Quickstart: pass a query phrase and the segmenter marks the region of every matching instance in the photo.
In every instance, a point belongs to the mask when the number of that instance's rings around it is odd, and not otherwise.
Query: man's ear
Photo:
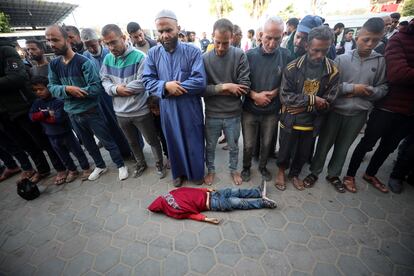
[[[182,31],[181,30],[181,26],[179,25],[177,25],[178,32]]]

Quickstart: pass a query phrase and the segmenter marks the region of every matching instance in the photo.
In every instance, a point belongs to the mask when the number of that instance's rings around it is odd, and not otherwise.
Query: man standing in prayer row
[[[168,153],[171,163],[171,168],[175,186],[181,186],[184,178],[201,184],[204,176],[204,143],[203,114],[201,100],[201,95],[206,87],[206,75],[200,50],[190,45],[178,41],[178,35],[180,28],[177,23],[177,17],[172,11],[163,10],[156,15],[155,24],[160,36],[161,44],[149,50],[143,74],[143,81],[147,90],[151,93],[157,95],[160,99],[161,122],[167,143]]]

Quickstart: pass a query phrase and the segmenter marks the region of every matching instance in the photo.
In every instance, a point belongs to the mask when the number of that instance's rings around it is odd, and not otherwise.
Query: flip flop
[[[67,176],[67,172],[66,171],[64,172],[58,172],[58,173],[55,179],[54,184],[57,185],[61,185],[65,183],[66,183]]]
[[[343,183],[345,187],[345,188],[348,192],[355,193],[357,192],[355,181],[355,178],[350,176],[345,176],[343,179]]]

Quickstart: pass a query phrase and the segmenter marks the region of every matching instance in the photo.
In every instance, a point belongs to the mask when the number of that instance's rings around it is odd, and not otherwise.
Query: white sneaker
[[[127,179],[129,175],[128,172],[128,168],[125,166],[121,167],[119,169],[119,178],[121,181]]]
[[[101,168],[95,167],[95,168],[90,175],[89,174],[88,180],[93,181],[97,180],[99,177],[107,171],[107,168]]]

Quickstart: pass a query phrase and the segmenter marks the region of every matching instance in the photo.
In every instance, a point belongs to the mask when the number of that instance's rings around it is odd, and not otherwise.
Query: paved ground
[[[160,181],[155,177],[153,164],[147,147],[146,154],[152,167],[139,179],[131,178],[122,182],[118,181],[116,168],[111,167],[110,172],[96,182],[75,182],[58,189],[53,187],[35,201],[27,202],[15,195],[15,178],[0,184],[0,275],[11,275],[181,275],[311,275],[414,275],[414,188],[408,187],[402,195],[383,194],[369,187],[358,178],[359,193],[355,194],[338,194],[322,180],[313,188],[302,192],[296,191],[290,184],[286,191],[280,192],[269,184],[270,197],[278,202],[279,207],[273,210],[238,211],[230,213],[215,213],[223,222],[218,226],[192,221],[177,221],[158,214],[151,214],[145,208],[158,195],[171,189],[170,178]],[[217,148],[218,178],[215,187],[219,188],[229,186],[230,178],[226,171],[227,152]],[[386,180],[392,165],[392,156],[378,174],[381,179]],[[253,170],[252,181],[243,187],[258,185],[260,179],[257,171]],[[270,167],[275,173],[274,159]],[[365,161],[360,172],[367,166]]]

